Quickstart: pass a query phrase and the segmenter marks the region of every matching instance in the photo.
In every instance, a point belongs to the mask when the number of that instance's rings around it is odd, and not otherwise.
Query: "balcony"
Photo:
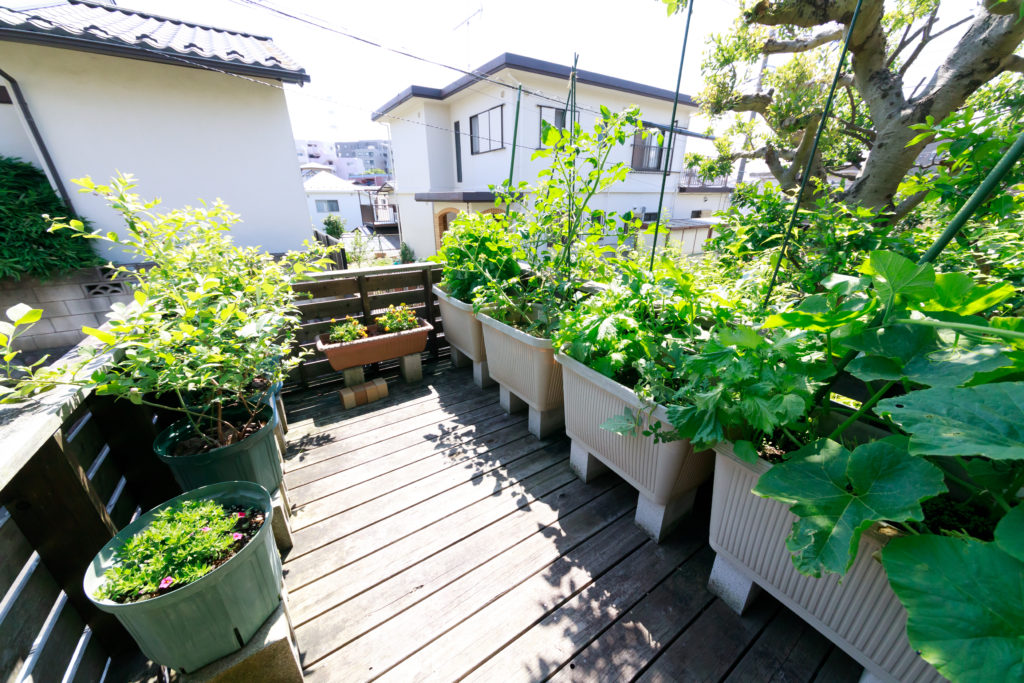
[[[695,169],[684,169],[681,174],[680,181],[679,192],[700,193],[731,193],[734,188],[729,185],[730,179],[728,175],[719,176],[710,180],[705,180],[699,177]]]
[[[361,218],[364,225],[369,225],[373,227],[397,227],[399,224],[399,210],[397,204],[373,204],[369,205],[365,204],[360,205]]]

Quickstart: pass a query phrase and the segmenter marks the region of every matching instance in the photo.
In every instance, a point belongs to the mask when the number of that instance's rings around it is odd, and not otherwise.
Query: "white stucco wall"
[[[68,187],[77,211],[103,229],[119,229],[121,222],[100,198],[77,194],[69,179],[89,175],[97,182],[105,182],[118,170],[137,176],[143,197],[160,197],[166,210],[221,198],[243,217],[232,233],[239,244],[260,246],[274,252],[297,248],[308,234],[309,217],[299,174],[295,172],[295,151],[283,90],[247,80],[204,70],[11,42],[0,42],[0,65],[18,81],[62,180]],[[6,140],[0,137],[0,152],[5,151]]]
[[[435,253],[434,239],[433,206],[431,202],[418,202],[414,200],[412,193],[401,191],[392,196],[399,209],[401,223],[402,239],[414,250],[417,260],[421,260]]]
[[[13,89],[5,79],[0,78],[0,86],[5,87],[14,103],[10,104],[0,104],[0,155],[11,157],[16,157],[28,162],[45,171],[41,158],[32,140],[30,132],[19,109],[15,99]]]
[[[358,195],[356,192],[346,193],[312,192],[306,194],[309,216],[312,226],[323,231],[323,221],[328,215],[333,214],[346,221],[345,229],[350,230],[362,224]],[[316,200],[337,200],[340,210],[323,212],[317,210]],[[304,238],[312,235],[307,233]]]

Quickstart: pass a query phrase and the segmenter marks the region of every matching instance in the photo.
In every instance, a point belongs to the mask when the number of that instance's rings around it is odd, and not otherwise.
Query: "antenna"
[[[483,10],[482,1],[477,10],[463,20],[452,29],[453,33],[463,26],[467,26],[466,39],[467,37],[466,48],[467,52],[466,57],[467,68],[472,68],[471,57],[471,34],[469,30],[470,21],[479,15],[482,15]]]

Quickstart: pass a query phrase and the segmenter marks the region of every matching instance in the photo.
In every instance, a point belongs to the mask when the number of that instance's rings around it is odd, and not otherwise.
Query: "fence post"
[[[423,267],[421,271],[425,302],[425,319],[430,323],[432,327],[435,326],[436,319],[433,302],[434,296],[432,290],[432,267]],[[439,355],[437,337],[437,330],[435,329],[429,333],[430,354],[431,360],[437,360]]]

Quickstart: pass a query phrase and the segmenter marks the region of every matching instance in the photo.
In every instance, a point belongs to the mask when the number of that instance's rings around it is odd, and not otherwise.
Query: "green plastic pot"
[[[277,410],[269,405],[264,405],[258,416],[267,423],[260,430],[239,442],[194,455],[178,456],[171,455],[179,442],[192,436],[194,431],[188,419],[179,420],[159,434],[154,443],[154,450],[159,459],[168,465],[177,481],[185,491],[209,484],[227,481],[250,481],[261,485],[271,492],[278,488],[283,478],[280,449],[274,433],[278,422]],[[225,415],[239,414],[240,410],[225,411]]]
[[[99,610],[114,615],[137,642],[142,652],[154,662],[185,672],[191,672],[244,647],[281,602],[282,568],[272,532],[272,504],[267,490],[252,482],[235,481],[214,484],[193,490],[159,505],[141,516],[122,530],[98,552],[86,572],[83,583],[85,593]],[[212,500],[223,505],[241,504],[261,509],[265,516],[264,524],[248,544],[226,562],[199,580],[163,595],[136,603],[123,604],[93,597],[103,582],[103,574],[112,566],[115,552],[151,522],[157,512],[175,503],[187,500]]]

